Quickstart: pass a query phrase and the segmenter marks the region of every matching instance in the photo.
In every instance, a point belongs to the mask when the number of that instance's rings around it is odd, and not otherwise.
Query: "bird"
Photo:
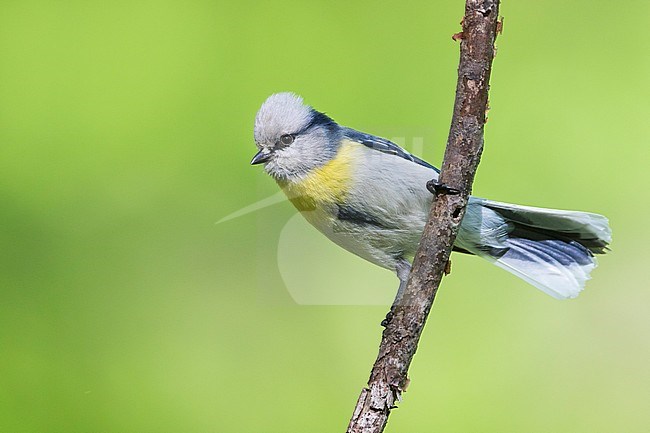
[[[257,152],[251,161],[252,165],[263,164],[265,172],[272,177],[291,202],[307,221],[332,241],[357,256],[395,273],[400,282],[396,302],[404,291],[414,256],[427,220],[433,196],[427,187],[427,181],[437,182],[440,174],[437,168],[386,139],[340,125],[326,114],[308,105],[295,92],[274,93],[264,101],[255,116],[254,135]],[[478,256],[515,275],[545,293],[557,299],[575,298],[583,289],[597,263],[595,255],[606,253],[611,242],[611,231],[607,217],[594,213],[540,208],[506,203],[470,196],[452,251]]]

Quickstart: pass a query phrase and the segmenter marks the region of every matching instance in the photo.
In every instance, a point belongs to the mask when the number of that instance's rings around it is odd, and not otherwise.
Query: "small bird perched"
[[[273,177],[294,205],[310,223],[334,242],[351,252],[375,264],[396,272],[400,282],[399,297],[405,286],[412,260],[425,225],[433,196],[425,186],[429,180],[438,181],[439,170],[388,140],[342,126],[326,115],[303,103],[302,98],[292,93],[279,93],[270,96],[260,107],[255,120],[254,138],[259,150],[250,164],[264,164],[266,172]],[[574,298],[579,294],[597,263],[594,254],[604,254],[612,238],[607,218],[598,214],[538,208],[497,202],[471,196],[454,245],[454,250],[479,256],[510,272],[557,299]]]

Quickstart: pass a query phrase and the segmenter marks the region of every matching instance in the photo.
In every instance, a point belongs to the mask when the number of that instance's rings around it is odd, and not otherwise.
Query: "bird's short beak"
[[[255,155],[251,161],[251,165],[255,165],[258,164],[263,163],[269,160],[271,156],[271,152],[266,152],[263,150],[259,150]]]

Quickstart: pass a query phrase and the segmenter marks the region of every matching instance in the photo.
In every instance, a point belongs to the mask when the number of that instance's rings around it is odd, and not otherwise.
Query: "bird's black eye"
[[[285,134],[280,137],[280,143],[283,145],[287,146],[293,143],[295,138],[292,134]]]

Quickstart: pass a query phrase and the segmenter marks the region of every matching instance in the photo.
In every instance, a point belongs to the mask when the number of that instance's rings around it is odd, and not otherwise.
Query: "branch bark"
[[[367,388],[362,390],[347,430],[348,433],[374,433],[383,431],[391,411],[408,385],[408,369],[416,351],[418,342],[449,259],[454,242],[460,226],[483,148],[483,133],[486,116],[490,73],[495,50],[499,7],[500,0],[466,0],[465,13],[462,23],[462,32],[454,35],[454,40],[460,40],[460,59],[453,117],[439,180],[439,184],[450,188],[439,188],[432,205],[401,303],[394,307],[392,318],[384,329],[377,359],[372,369]]]

